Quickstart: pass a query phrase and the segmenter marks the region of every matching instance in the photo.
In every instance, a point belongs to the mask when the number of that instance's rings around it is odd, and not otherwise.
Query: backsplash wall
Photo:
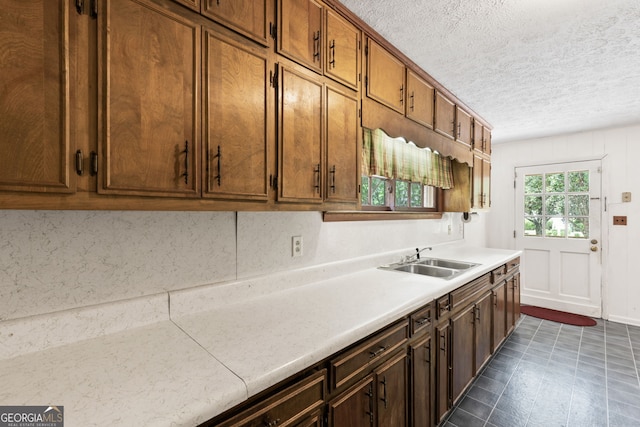
[[[324,223],[320,212],[133,212],[111,211],[0,211],[0,321],[131,298],[201,285],[226,281],[392,251],[462,239],[460,214],[445,214],[441,220],[349,222]],[[291,257],[291,237],[295,235],[303,236],[304,256],[295,258]]]

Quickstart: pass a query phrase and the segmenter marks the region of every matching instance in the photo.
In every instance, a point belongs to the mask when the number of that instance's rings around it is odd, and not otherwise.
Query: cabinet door
[[[278,187],[278,201],[321,203],[322,199],[321,188],[321,143],[323,135],[322,124],[322,95],[323,87],[316,78],[281,66],[280,92],[279,107],[280,169]]]
[[[360,31],[353,25],[341,17],[331,9],[327,9],[326,14],[326,26],[325,65],[324,67],[326,75],[347,86],[354,89],[358,89],[359,75]]]
[[[271,8],[270,4],[270,0],[203,0],[202,14],[207,16],[240,33],[266,46],[269,45],[268,28],[269,15],[268,12]]]
[[[436,423],[440,422],[451,406],[450,389],[450,384],[451,380],[450,373],[451,369],[450,360],[450,329],[449,322],[445,322],[435,327],[435,337],[437,341],[436,358]]]
[[[0,0],[0,154],[0,190],[67,193],[74,190],[75,180],[70,172],[71,150],[69,134],[69,2],[65,0],[44,0],[36,1]]]
[[[483,206],[483,158],[474,153],[473,161],[472,182],[472,207],[480,210]]]
[[[475,308],[473,306],[466,309],[451,319],[451,363],[452,375],[451,390],[452,402],[455,402],[465,388],[470,382],[474,375],[474,332]]]
[[[457,123],[456,132],[457,130],[456,140],[466,146],[471,147],[472,127],[472,119],[470,115],[463,110],[456,106],[456,117]]]
[[[482,208],[489,208],[491,204],[491,164],[489,160],[483,157],[482,162]]]
[[[102,155],[100,169],[103,175],[103,184],[98,186],[99,192],[122,194],[185,197],[199,197],[199,175],[200,131],[199,127],[200,37],[200,28],[185,18],[146,1],[113,0],[101,2],[103,9],[99,16],[98,40],[100,49],[99,62],[99,89],[101,116],[99,144]]]
[[[421,78],[408,68],[407,73],[407,99],[406,116],[411,119],[431,129],[433,128],[434,114],[434,87]]]
[[[371,39],[368,39],[367,56],[367,96],[404,115],[405,80],[405,69],[404,64]]]
[[[431,336],[426,336],[418,342],[410,346],[411,362],[411,374],[410,378],[411,386],[411,403],[412,423],[413,427],[424,427],[433,425],[432,415],[431,368]]]
[[[506,336],[506,321],[507,317],[506,294],[506,282],[503,281],[492,290],[493,306],[492,310],[493,322],[493,337],[492,352],[494,352],[502,342]]]
[[[378,421],[377,425],[381,427],[406,427],[407,423],[407,405],[408,401],[407,394],[408,387],[407,382],[408,377],[407,372],[408,365],[406,352],[404,351],[397,356],[393,358],[375,371],[377,388],[377,407]]]
[[[520,273],[516,273],[507,279],[507,333],[511,332],[520,316]]]
[[[328,415],[330,427],[371,427],[374,422],[374,379],[371,374],[360,382],[338,396],[328,403]]]
[[[492,293],[486,293],[475,305],[475,361],[474,376],[489,358],[492,352],[492,343],[491,339],[492,335]]]
[[[454,139],[455,133],[455,104],[452,102],[443,95],[436,91],[435,98],[435,111],[434,115],[435,117],[434,130],[439,133],[449,138]]]
[[[279,22],[278,52],[301,64],[318,72],[322,71],[322,21],[323,9],[321,4],[313,0],[278,0]]]
[[[483,130],[483,137],[482,141],[483,151],[486,154],[491,154],[491,132],[489,129],[485,128]]]
[[[205,140],[206,178],[205,197],[253,200],[266,200],[268,196],[268,161],[273,141],[271,123],[275,116],[273,112],[274,92],[268,84],[269,64],[264,49],[254,48],[247,42],[243,44],[235,42],[213,31],[205,31],[204,121]]]
[[[474,149],[477,154],[483,154],[483,136],[484,126],[477,121],[474,121],[473,128],[473,136],[472,145]]]
[[[326,179],[325,199],[329,201],[358,203],[358,183],[360,178],[357,153],[359,145],[358,100],[357,95],[343,91],[337,90],[327,86],[326,96],[327,112],[327,147],[326,154],[327,158],[325,175]]]

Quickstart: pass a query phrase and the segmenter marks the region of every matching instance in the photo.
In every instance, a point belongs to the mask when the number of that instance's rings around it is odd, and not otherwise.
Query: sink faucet
[[[421,249],[417,248],[416,249],[416,253],[405,257],[404,262],[409,262],[413,260],[414,258],[417,260],[421,259],[420,258],[420,253],[426,250],[432,250],[432,247],[426,247]]]

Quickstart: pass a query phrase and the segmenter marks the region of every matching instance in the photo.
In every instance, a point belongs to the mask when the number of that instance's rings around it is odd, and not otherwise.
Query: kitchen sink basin
[[[407,272],[415,274],[419,274],[428,276],[444,278],[448,278],[456,274],[459,271],[448,268],[436,267],[430,265],[414,264],[407,264],[397,267],[393,268],[394,270]]]
[[[415,264],[431,266],[442,267],[450,269],[459,270],[465,270],[478,265],[479,264],[465,262],[434,258],[429,258],[415,261]]]
[[[434,258],[428,258],[419,260],[397,264],[381,266],[381,269],[404,272],[445,279],[450,279],[463,273],[467,270],[480,264],[466,262]]]

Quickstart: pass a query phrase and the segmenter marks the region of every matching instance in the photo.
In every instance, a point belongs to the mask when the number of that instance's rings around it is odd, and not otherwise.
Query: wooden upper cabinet
[[[457,122],[455,130],[456,132],[456,140],[470,148],[472,141],[472,117],[466,112],[460,108],[456,106],[456,122]]]
[[[490,155],[491,151],[491,131],[486,127],[482,125],[479,121],[475,120],[474,122],[473,141],[473,147],[477,154],[481,154]]]
[[[327,86],[326,94],[327,116],[326,169],[325,174],[326,180],[325,199],[329,201],[357,203],[359,194],[357,190],[360,178],[358,156],[359,139],[358,110],[359,100],[356,94]]]
[[[272,122],[275,116],[273,112],[275,94],[269,83],[270,66],[264,50],[247,41],[239,42],[214,31],[206,30],[204,44],[205,77],[204,82],[204,156],[206,175],[203,197],[251,200],[266,200],[268,196],[269,157],[274,143]]]
[[[69,134],[69,7],[69,2],[65,0],[16,1],[0,0],[0,144],[0,190],[65,193],[75,191],[75,180],[70,170],[72,151]]]
[[[201,147],[200,114],[200,27],[181,16],[148,1],[112,0],[103,2],[98,24],[99,62],[99,146],[102,183],[98,185],[98,191],[103,193],[183,197],[199,197],[199,163]]]
[[[359,63],[360,41],[360,31],[353,25],[340,16],[331,9],[327,9],[326,13],[325,62],[325,74],[337,81],[351,88],[356,89],[358,88],[360,69]]]
[[[322,71],[322,50],[323,8],[321,4],[313,0],[278,0],[279,32],[277,39],[278,52],[283,55],[297,62],[318,72]]]
[[[491,153],[491,132],[488,128],[484,127],[483,130],[483,137],[482,142],[483,152],[486,154],[490,155]]]
[[[434,115],[435,117],[434,130],[439,133],[449,138],[454,139],[456,134],[457,129],[455,125],[455,111],[456,107],[455,104],[448,99],[442,94],[436,91],[435,100],[435,111]]]
[[[215,20],[249,38],[266,46],[270,45],[269,25],[271,8],[272,8],[270,0],[202,0],[202,14]],[[192,2],[193,0],[180,0]]]
[[[195,11],[200,12],[201,8],[201,0],[172,0],[178,3],[188,7],[194,10]]]
[[[278,201],[317,203],[322,202],[321,185],[322,180],[321,157],[323,134],[322,94],[323,86],[311,72],[297,71],[293,69],[280,66],[279,97],[278,103],[279,115],[279,160]]]
[[[434,116],[434,87],[411,70],[407,68],[407,83],[406,116],[411,119],[431,129],[433,128]]]
[[[405,65],[381,46],[371,39],[367,40],[367,96],[404,115],[405,79]]]

